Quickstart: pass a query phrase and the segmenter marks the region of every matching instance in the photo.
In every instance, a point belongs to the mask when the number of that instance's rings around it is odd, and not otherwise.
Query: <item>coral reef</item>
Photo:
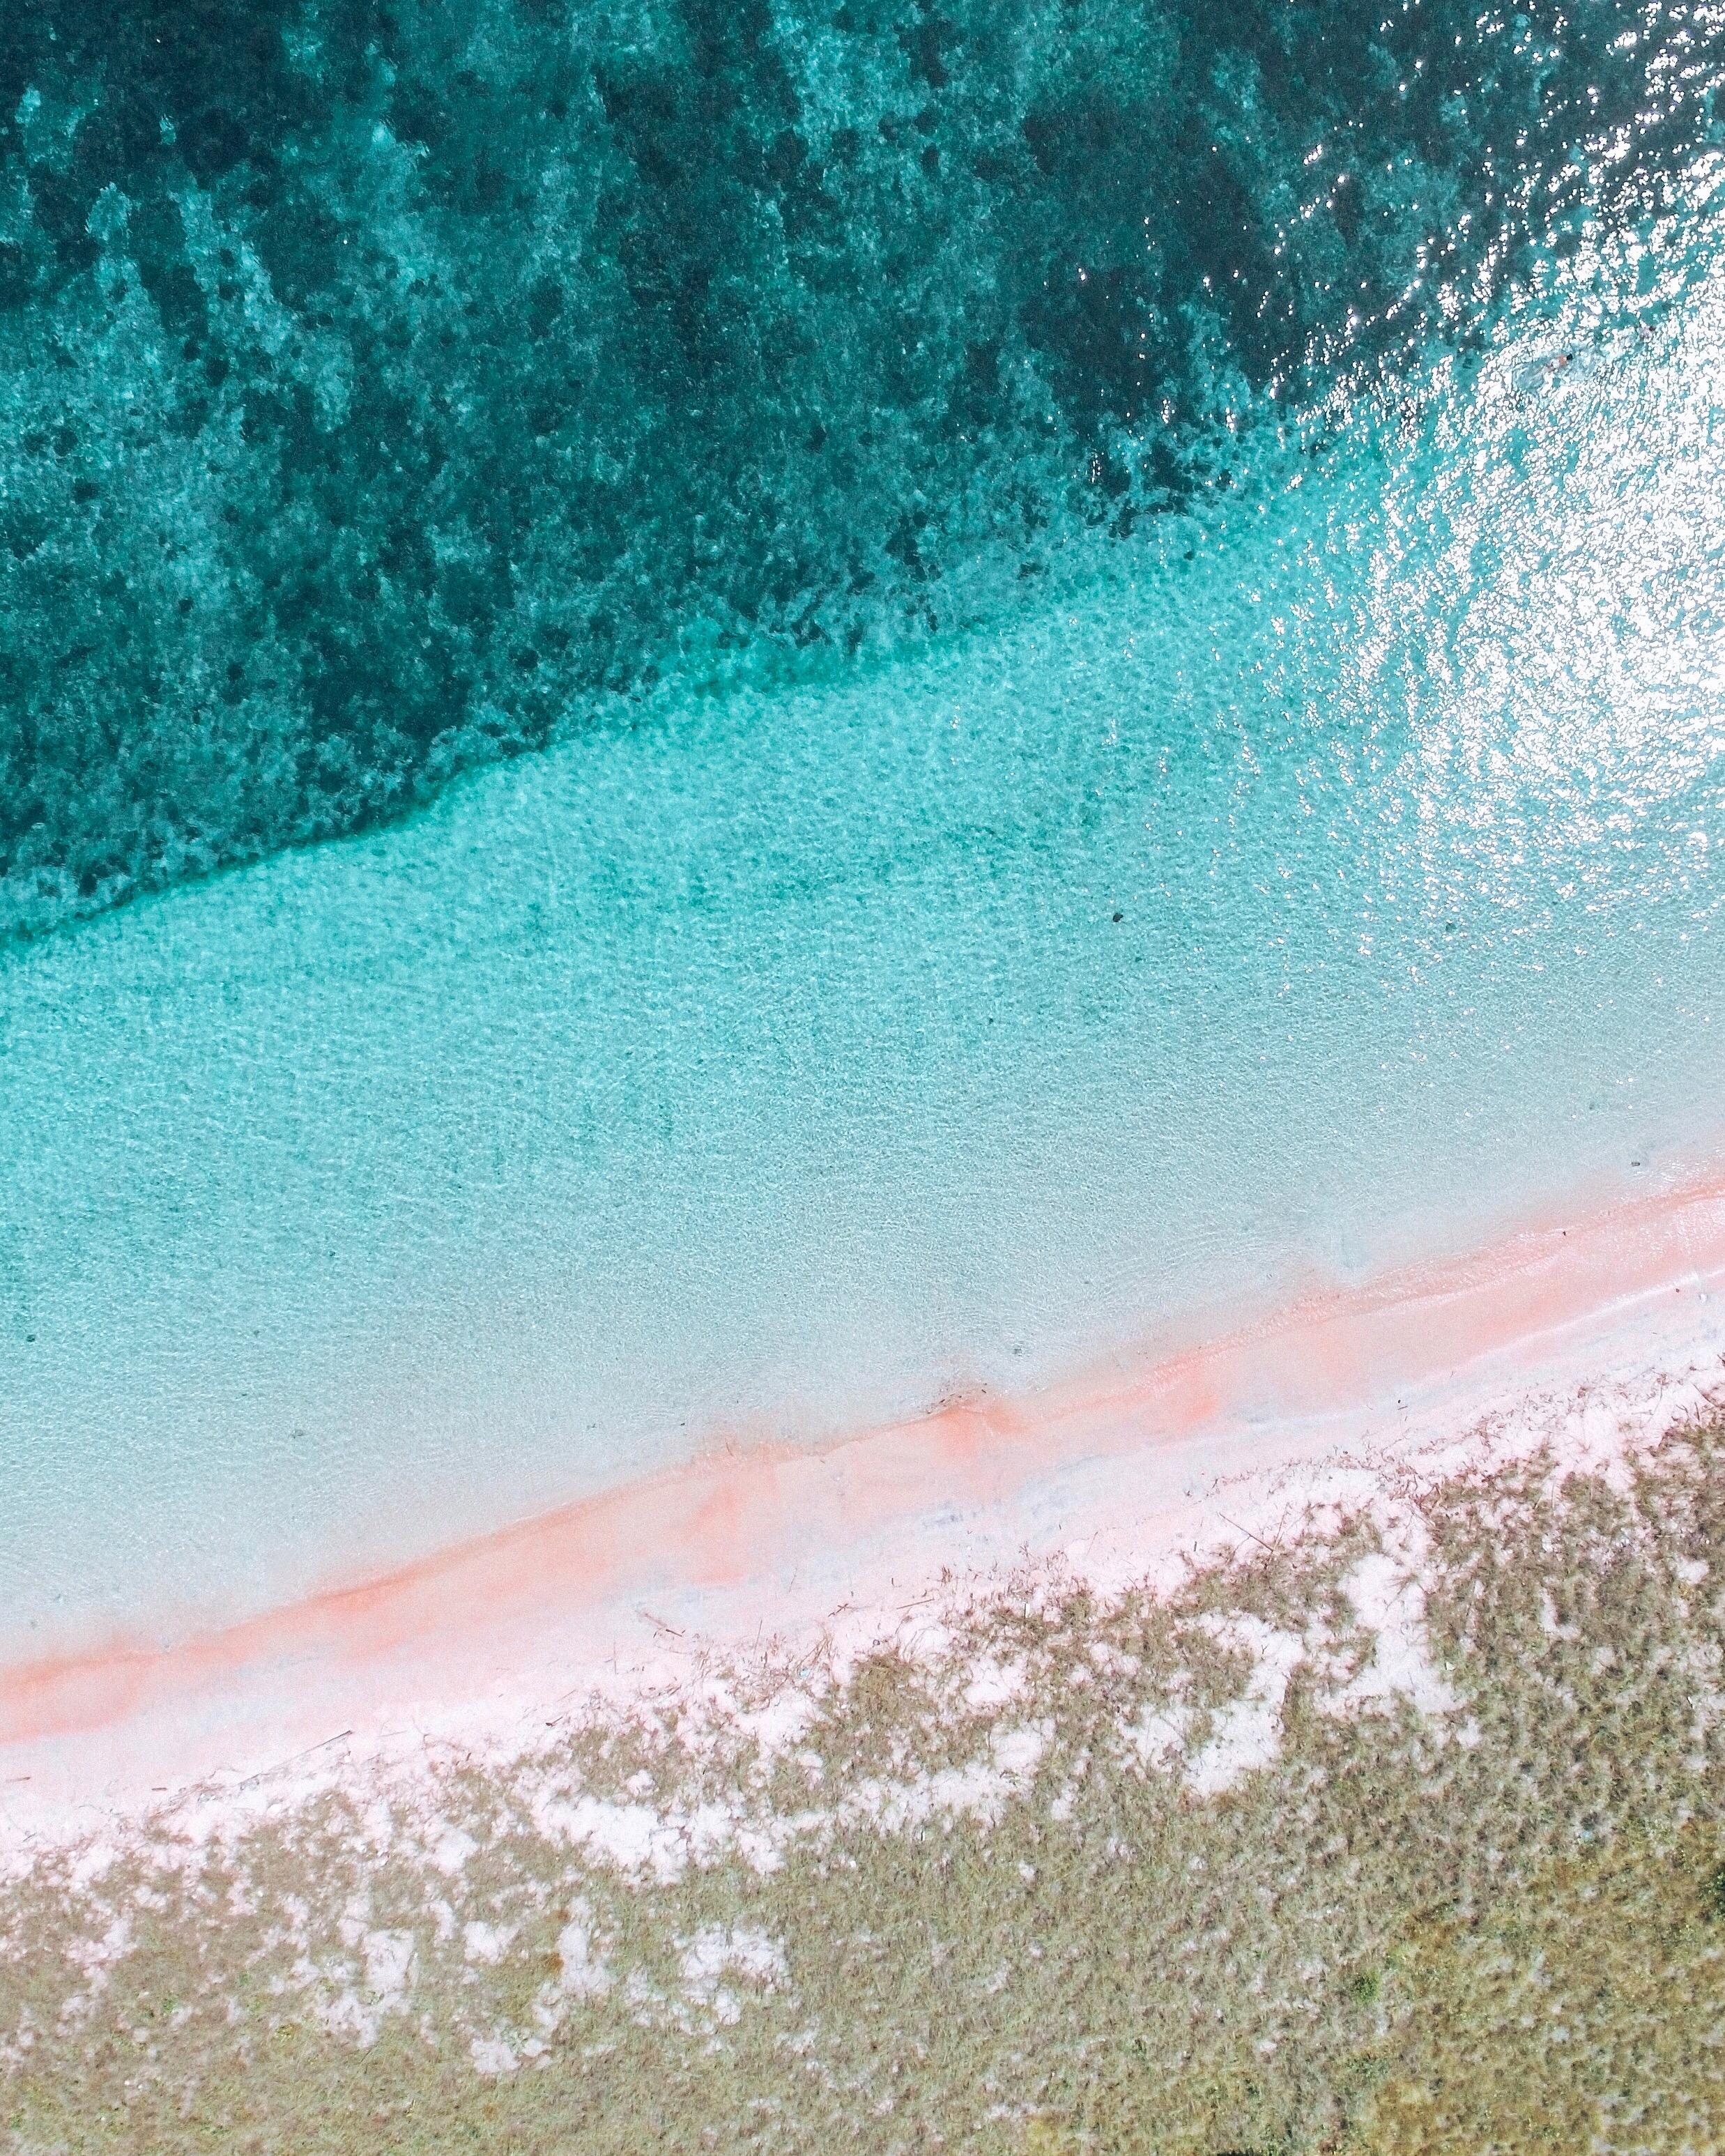
[[[697,680],[878,652],[1012,603],[1072,534],[1116,535],[1227,484],[1241,417],[1445,338],[1478,338],[1505,286],[1532,283],[1594,219],[1642,227],[1657,249],[1668,182],[1710,138],[1721,32],[1708,8],[1329,4],[1251,0],[1224,11],[1141,0],[911,0],[573,10],[559,0],[259,0],[246,6],[43,0],[0,26],[0,932],[29,932],[165,882],[401,813],[464,766],[543,743],[556,729],[629,721],[627,693],[671,666]]]

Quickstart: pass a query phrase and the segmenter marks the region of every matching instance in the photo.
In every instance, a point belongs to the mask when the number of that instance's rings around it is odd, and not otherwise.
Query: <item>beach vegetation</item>
[[[322,1789],[218,1804],[214,1793],[84,1846],[45,1847],[0,1897],[0,2148],[7,2151],[321,2152],[936,2149],[1128,2156],[1716,2148],[1725,2109],[1725,1710],[1721,1600],[1712,1568],[1725,1523],[1725,1430],[1707,1420],[1591,1470],[1532,1454],[1302,1504],[1282,1529],[1194,1563],[1183,1581],[1104,1594],[1050,1562],[912,1606],[889,1639],[693,1660],[685,1685],[571,1713],[531,1758],[432,1757],[416,1778],[335,1768]]]

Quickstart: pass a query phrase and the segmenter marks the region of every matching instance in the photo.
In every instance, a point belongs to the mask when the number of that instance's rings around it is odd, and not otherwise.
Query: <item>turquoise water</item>
[[[0,22],[0,1638],[200,1622],[476,1530],[732,1435],[810,1440],[981,1385],[1029,1388],[1088,1356],[1175,1342],[1321,1282],[1476,1242],[1533,1209],[1667,1179],[1717,1156],[1722,681],[1720,17],[1716,0],[1495,11],[1467,0],[671,0],[653,9],[557,0],[39,0]]]
[[[1719,1157],[1725,781],[1725,264],[1703,189],[1661,236],[1599,239],[1472,353],[1440,350],[1394,387],[1285,424],[1275,398],[1242,397],[1229,449],[1234,483],[1132,547],[1077,545],[992,626],[794,680],[704,690],[667,674],[607,725],[458,783],[411,820],[173,890],[9,952],[0,963],[1,1625],[45,1636],[146,1615],[169,1628],[503,1520],[736,1433],[812,1438],[978,1384],[1029,1386],[1094,1351],[1173,1338],[1305,1286],[1474,1242],[1563,1193],[1637,1188]]]
[[[34,0],[0,12],[0,936],[33,933],[218,867],[399,818],[464,769],[583,731],[697,649],[715,666],[862,660],[999,618],[1071,546],[1136,552],[1163,514],[1204,499],[1233,475],[1228,416],[1245,398],[1317,401],[1355,372],[1486,344],[1498,304],[1587,254],[1589,234],[1667,228],[1697,161],[1718,150],[1725,32],[1717,1],[1237,0]]]

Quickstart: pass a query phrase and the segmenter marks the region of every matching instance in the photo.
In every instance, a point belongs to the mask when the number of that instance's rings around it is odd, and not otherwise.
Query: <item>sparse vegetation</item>
[[[627,1718],[591,1712],[508,1774],[449,1758],[413,1789],[346,1785],[197,1845],[180,1815],[157,1821],[104,1868],[78,1851],[45,1858],[0,1904],[0,2147],[16,2151],[538,2151],[930,2149],[1219,2156],[1230,2151],[1713,2150],[1725,2120],[1722,1603],[1714,1560],[1725,1547],[1725,1430],[1683,1432],[1612,1475],[1559,1476],[1547,1459],[1415,1487],[1194,1572],[1177,1591],[1101,1601],[1057,1571],[1028,1573],[939,1620],[935,1646],[720,1671]],[[1403,1584],[1392,1620],[1371,1598],[1389,1565]]]

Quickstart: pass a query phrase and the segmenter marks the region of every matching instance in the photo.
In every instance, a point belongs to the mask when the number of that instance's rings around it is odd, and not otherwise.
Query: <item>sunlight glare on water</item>
[[[1167,520],[1154,545],[1057,579],[1045,603],[993,630],[826,683],[704,696],[666,685],[634,723],[475,777],[409,824],[170,892],[0,960],[0,1315],[8,1377],[0,1409],[0,1614],[8,1631],[242,1608],[639,1471],[730,1431],[807,1440],[927,1405],[952,1385],[1034,1386],[1091,1353],[1184,1338],[1308,1286],[1475,1244],[1562,1194],[1635,1188],[1715,1158],[1725,962],[1717,927],[1725,750],[1725,490],[1718,486],[1725,302],[1715,226],[1696,213],[1686,244],[1712,256],[1681,308],[1600,305],[1599,263],[1572,264],[1567,296],[1507,326],[1492,348],[1347,411],[1319,454],[1257,413],[1240,429],[1238,483],[1212,512]]]

